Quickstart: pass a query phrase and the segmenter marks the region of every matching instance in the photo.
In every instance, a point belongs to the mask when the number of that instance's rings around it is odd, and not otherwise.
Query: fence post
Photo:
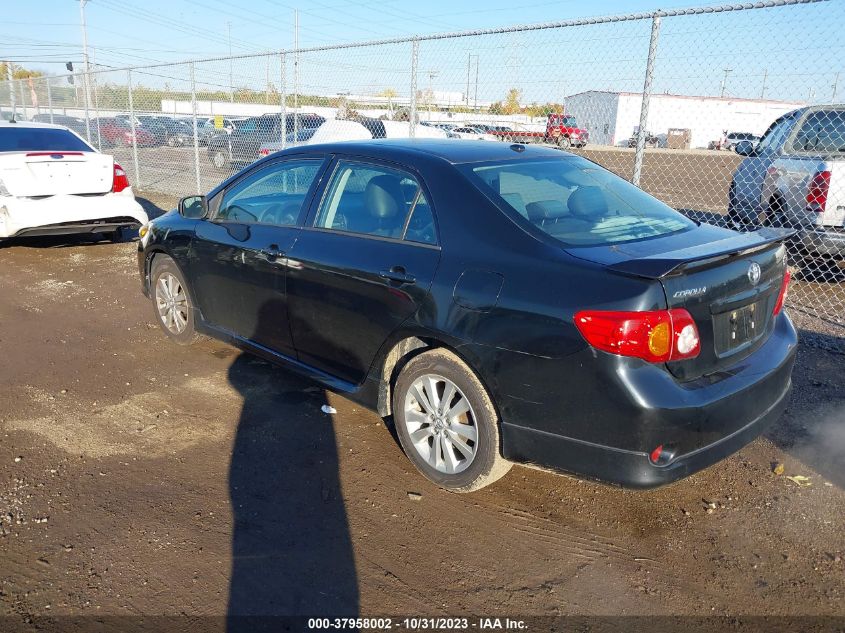
[[[50,124],[54,123],[54,114],[52,101],[51,86],[51,81],[49,76],[46,79],[47,92],[48,104],[50,119]]]
[[[638,129],[633,172],[631,182],[635,185],[639,186],[642,168],[646,138],[646,130],[649,108],[649,104],[652,88],[654,65],[661,20],[661,12],[656,12],[653,16],[644,83],[641,106],[639,129]]]
[[[419,41],[415,38],[412,42],[411,77],[410,116],[409,137],[414,139],[416,130],[417,118],[417,73],[419,49]]]
[[[190,66],[191,98],[192,110],[193,137],[195,171],[196,193],[201,193],[200,174],[198,129],[197,118],[197,105],[195,79],[195,65],[191,61]]]
[[[84,109],[86,128],[86,140],[91,144],[91,136],[90,115],[89,111],[90,107],[90,79],[87,64],[86,66],[86,70],[83,74],[84,94]]]
[[[281,141],[282,145],[282,149],[286,149],[287,126],[286,125],[286,70],[286,57],[285,53],[280,53],[280,103],[281,121],[282,137]]]
[[[129,115],[132,134],[133,159],[136,183],[139,190],[141,189],[141,179],[139,167],[137,140],[135,133],[135,124],[134,107],[133,92],[132,71],[127,69],[128,87],[128,97]]]

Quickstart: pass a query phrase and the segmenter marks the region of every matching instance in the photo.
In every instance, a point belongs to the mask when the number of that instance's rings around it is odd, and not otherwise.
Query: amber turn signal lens
[[[650,352],[655,356],[663,356],[668,354],[671,349],[671,340],[669,323],[665,322],[661,322],[652,329],[648,336],[648,347]]]

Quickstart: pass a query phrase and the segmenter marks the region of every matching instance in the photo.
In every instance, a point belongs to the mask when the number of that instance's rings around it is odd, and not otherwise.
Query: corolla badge
[[[679,299],[688,298],[699,296],[705,293],[707,288],[706,286],[698,288],[691,288],[677,291],[673,294],[673,298]]]
[[[758,263],[752,262],[748,269],[747,274],[748,278],[752,285],[756,285],[760,281],[761,275],[761,269]]]

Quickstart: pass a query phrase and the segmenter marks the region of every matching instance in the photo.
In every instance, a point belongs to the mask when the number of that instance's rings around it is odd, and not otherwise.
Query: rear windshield
[[[87,152],[94,151],[85,142],[75,135],[68,131],[60,129],[24,127],[4,126],[0,128],[0,152],[17,151],[82,151]]]
[[[692,228],[696,225],[684,216],[621,178],[587,160],[578,157],[480,165],[469,165],[464,168],[479,187],[508,209],[516,212],[521,218],[548,235],[569,246],[588,246],[619,243],[655,237]]]

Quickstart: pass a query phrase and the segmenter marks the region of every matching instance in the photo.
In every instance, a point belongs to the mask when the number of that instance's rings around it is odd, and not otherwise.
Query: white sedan
[[[475,140],[495,141],[499,140],[495,136],[485,133],[482,129],[467,126],[465,127],[461,127],[453,128],[450,132],[454,135],[462,139]]]
[[[19,236],[58,235],[82,233],[106,234],[113,239],[120,239],[123,228],[135,228],[147,222],[148,216],[136,200],[125,172],[109,155],[101,154],[68,128],[42,123],[0,122],[0,239]]]

